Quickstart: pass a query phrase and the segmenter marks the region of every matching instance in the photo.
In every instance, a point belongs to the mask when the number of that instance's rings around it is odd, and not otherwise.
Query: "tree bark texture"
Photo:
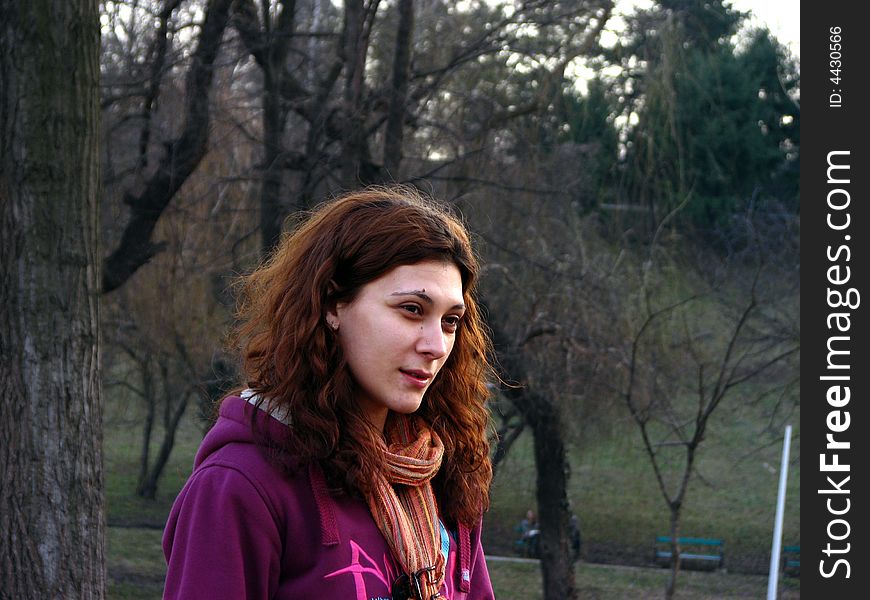
[[[99,154],[99,64],[100,36],[97,0],[0,0],[0,273],[0,380],[4,384],[0,405],[0,598],[104,598],[105,586],[103,487],[99,349],[99,300],[100,260],[98,244]]]

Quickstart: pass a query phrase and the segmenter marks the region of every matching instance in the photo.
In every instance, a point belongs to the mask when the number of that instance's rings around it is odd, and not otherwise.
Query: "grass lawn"
[[[161,598],[165,568],[160,544],[162,534],[161,530],[110,527],[108,537],[108,566],[109,582],[108,599],[113,600],[157,600]],[[662,598],[668,570],[581,563],[576,568],[576,582],[581,600],[649,600]],[[688,600],[749,600],[764,597],[768,585],[765,576],[685,571],[680,576],[677,598]],[[540,569],[538,563],[490,560],[488,565],[497,599],[505,600],[518,599],[533,600],[542,598]],[[800,597],[798,579],[784,579],[781,583],[781,600],[794,600]]]
[[[108,599],[126,599],[133,600],[160,599],[162,595],[165,566],[161,545],[162,529],[149,529],[109,527],[107,537]]]
[[[578,596],[581,600],[650,600],[663,598],[669,571],[665,569],[643,568],[579,563],[575,571]],[[767,586],[767,577],[751,575],[683,571],[678,580],[677,598],[683,600],[754,600],[765,597]],[[542,599],[540,567],[533,563],[490,562],[489,567],[496,598],[535,600]],[[780,583],[780,600],[790,600],[800,598],[799,580],[787,579]]]

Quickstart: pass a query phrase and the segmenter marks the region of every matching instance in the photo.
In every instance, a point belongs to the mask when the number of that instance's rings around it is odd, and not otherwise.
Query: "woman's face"
[[[417,411],[425,393],[452,351],[459,322],[465,312],[460,271],[454,264],[434,260],[399,266],[362,287],[353,301],[339,304],[326,317],[333,326],[338,324],[337,335],[352,374],[358,386],[358,399],[371,422],[382,429],[389,410],[405,414]]]

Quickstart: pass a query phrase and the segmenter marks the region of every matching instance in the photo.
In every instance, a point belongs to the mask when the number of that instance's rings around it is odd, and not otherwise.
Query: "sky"
[[[800,0],[770,0],[766,1],[760,0],[732,0],[731,5],[735,8],[742,11],[752,11],[755,19],[766,25],[778,40],[789,48],[795,56],[800,57]]]
[[[795,56],[800,56],[800,0],[731,0],[730,4],[734,8],[741,11],[751,11],[750,23],[765,25],[783,45],[784,43]],[[651,0],[617,0],[615,13],[627,14],[635,7],[648,7],[652,5]]]
[[[737,10],[751,12],[748,25],[765,25],[781,43],[786,46],[793,55],[799,59],[800,55],[800,0],[731,0],[730,5]],[[649,8],[653,4],[652,0],[616,0],[614,13],[601,35],[601,43],[606,46],[615,44],[624,25],[621,16],[632,13],[636,8]],[[578,61],[569,66],[567,73],[575,78],[575,84],[582,93],[586,92],[587,82],[598,73]]]

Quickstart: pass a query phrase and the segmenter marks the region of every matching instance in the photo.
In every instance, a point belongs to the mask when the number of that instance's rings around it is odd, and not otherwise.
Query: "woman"
[[[322,206],[277,248],[272,259],[246,279],[237,334],[248,389],[221,402],[219,419],[197,452],[194,472],[174,503],[162,540],[167,561],[166,598],[463,599],[491,599],[493,595],[479,538],[482,513],[488,508],[491,473],[487,441],[486,382],[490,347],[473,295],[478,266],[462,223],[408,188],[376,189],[352,193]]]

